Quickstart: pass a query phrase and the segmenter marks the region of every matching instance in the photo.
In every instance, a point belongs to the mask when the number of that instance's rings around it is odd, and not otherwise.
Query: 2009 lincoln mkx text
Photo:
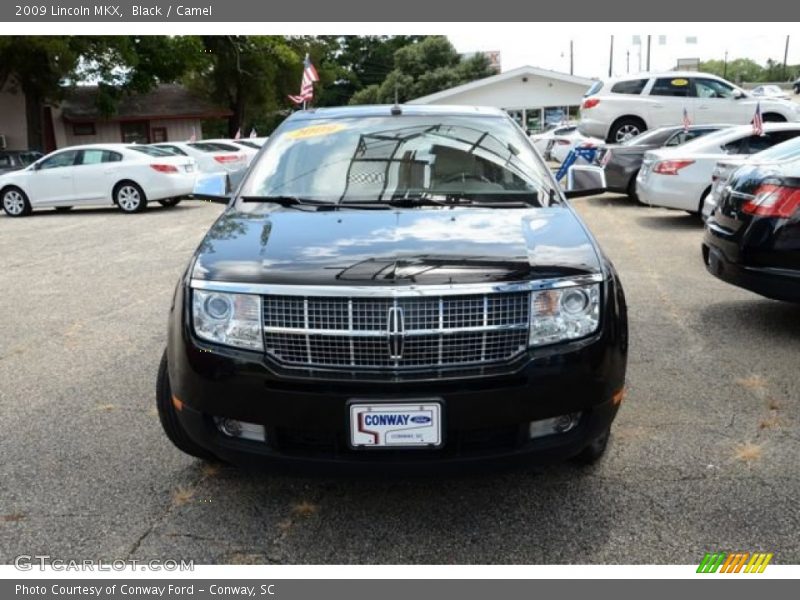
[[[206,235],[176,287],[169,319],[168,342],[158,375],[157,402],[162,425],[175,446],[194,456],[238,462],[273,460],[324,465],[449,465],[468,461],[593,462],[605,452],[611,426],[623,397],[628,343],[626,304],[617,273],[570,205],[536,150],[512,120],[499,110],[458,107],[371,106],[297,111],[276,130],[226,202],[227,207]],[[210,177],[198,184],[198,197],[224,196],[221,178]]]

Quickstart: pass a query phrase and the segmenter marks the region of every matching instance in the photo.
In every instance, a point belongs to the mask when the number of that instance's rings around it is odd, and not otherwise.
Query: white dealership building
[[[529,66],[519,68],[451,88],[409,101],[408,104],[430,104],[492,106],[504,109],[524,128],[531,132],[539,131],[546,126],[570,119],[577,119],[578,111],[583,95],[593,83],[591,79]]]

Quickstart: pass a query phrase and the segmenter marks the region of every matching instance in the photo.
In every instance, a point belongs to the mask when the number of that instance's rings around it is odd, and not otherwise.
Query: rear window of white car
[[[637,79],[633,80],[621,81],[613,85],[611,89],[611,93],[626,94],[637,95],[641,93],[647,83],[647,79]]]
[[[128,149],[142,153],[151,156],[155,157],[159,157],[172,156],[173,154],[163,149],[155,147],[149,146],[137,145],[128,146]]]
[[[240,150],[232,145],[216,142],[199,142],[195,143],[190,143],[189,146],[198,150],[205,152],[218,152],[222,151],[231,152],[237,152]]]
[[[583,96],[590,96],[598,93],[603,87],[603,81],[595,81]]]

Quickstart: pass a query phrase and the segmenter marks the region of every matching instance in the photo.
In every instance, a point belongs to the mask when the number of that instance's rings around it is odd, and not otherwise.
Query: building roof
[[[97,86],[78,86],[69,91],[61,104],[63,119],[74,122],[103,120],[116,121],[124,121],[154,119],[193,119],[220,118],[230,116],[232,111],[222,108],[195,94],[179,84],[161,84],[149,92],[141,93],[123,94],[118,103],[114,114],[105,117],[96,105]]]
[[[425,104],[439,101],[464,92],[488,86],[521,76],[530,76],[556,80],[588,87],[594,83],[593,79],[586,78],[555,71],[529,66],[525,66],[457,86],[432,94],[411,100],[408,104]]]

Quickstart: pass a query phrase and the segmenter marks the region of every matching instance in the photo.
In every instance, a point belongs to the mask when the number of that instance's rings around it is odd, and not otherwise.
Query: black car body
[[[650,150],[666,147],[678,146],[684,143],[725,127],[725,125],[695,125],[687,128],[681,126],[665,127],[647,131],[625,142],[618,144],[606,144],[600,147],[595,160],[597,164],[603,166],[605,172],[607,187],[609,191],[625,194],[636,200],[636,177],[641,167],[645,153]]]
[[[710,273],[727,282],[767,297],[783,301],[800,302],[800,159],[743,166],[734,172],[720,195],[718,204],[707,221],[702,251],[704,261]]]
[[[43,156],[41,152],[30,150],[0,150],[0,174],[11,171],[19,170],[28,166]]]
[[[544,462],[575,457],[594,460],[603,450],[623,393],[628,340],[625,299],[615,270],[563,196],[523,132],[501,111],[443,107],[376,107],[307,110],[295,113],[270,137],[226,210],[209,231],[176,288],[169,320],[168,344],[159,379],[159,411],[167,434],[182,450],[241,463],[253,459],[280,459],[284,462],[414,465],[451,464],[463,461],[524,458]],[[231,331],[247,348],[212,340]],[[216,329],[211,313],[239,325]],[[372,431],[370,426],[392,427],[394,420],[412,429]],[[534,192],[523,180],[543,186]]]

